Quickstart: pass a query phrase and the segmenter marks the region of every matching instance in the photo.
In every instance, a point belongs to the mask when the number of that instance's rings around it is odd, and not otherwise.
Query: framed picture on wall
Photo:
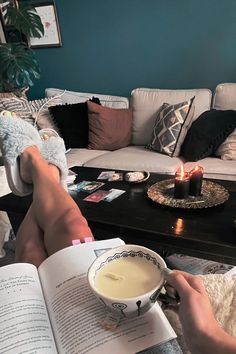
[[[3,0],[1,1],[0,2],[0,8],[2,24],[4,26],[8,25],[7,24],[7,9],[9,5],[13,4],[13,5],[15,4],[15,0]]]
[[[0,0],[0,43],[6,43],[22,42],[27,43],[27,38],[13,26],[9,24],[7,17],[7,13],[8,7],[12,5],[15,6],[17,1],[13,0]]]
[[[33,4],[38,14],[39,15],[44,26],[44,36],[40,38],[29,38],[29,43],[30,47],[34,48],[47,47],[59,47],[62,45],[61,40],[60,30],[58,20],[55,3],[54,1],[44,1],[46,2],[34,3]]]
[[[0,44],[2,43],[6,43],[6,39],[5,35],[4,28],[1,16],[0,19]]]

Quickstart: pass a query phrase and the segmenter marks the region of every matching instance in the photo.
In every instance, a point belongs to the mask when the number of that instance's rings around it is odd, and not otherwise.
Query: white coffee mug
[[[166,268],[164,260],[155,252],[145,247],[136,245],[122,245],[109,250],[104,253],[93,262],[88,271],[88,282],[91,289],[97,298],[105,305],[106,309],[122,317],[129,317],[140,316],[150,309],[155,302],[164,284],[164,276],[162,270]]]

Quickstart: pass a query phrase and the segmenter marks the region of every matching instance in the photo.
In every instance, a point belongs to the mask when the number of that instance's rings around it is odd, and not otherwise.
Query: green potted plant
[[[24,36],[26,42],[22,41],[13,43],[0,43],[0,92],[16,92],[25,87],[33,86],[34,80],[40,78],[40,69],[33,50],[29,46],[27,39],[31,37],[41,38],[44,34],[44,28],[41,20],[34,7],[24,2],[13,1],[7,8],[6,17],[6,23]]]

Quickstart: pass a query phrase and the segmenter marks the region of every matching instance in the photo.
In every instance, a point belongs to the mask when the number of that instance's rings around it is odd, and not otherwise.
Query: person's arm
[[[179,315],[183,330],[186,342],[192,354],[207,354],[211,353],[218,354],[236,354],[236,339],[226,333],[215,319],[212,308],[203,283],[199,277],[180,271],[174,271],[166,276],[167,283],[174,287],[177,291],[180,297],[179,311]]]

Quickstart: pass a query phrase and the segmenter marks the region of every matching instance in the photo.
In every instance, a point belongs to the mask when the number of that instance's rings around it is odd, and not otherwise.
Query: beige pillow
[[[88,100],[88,111],[89,133],[89,142],[88,147],[89,149],[104,150],[109,150],[111,151],[128,146],[130,144],[131,136],[132,112],[128,109],[115,109],[101,106]]]
[[[220,146],[217,150],[216,153],[216,155],[221,157],[221,159],[226,160],[236,160],[236,129],[234,129],[234,130]]]

